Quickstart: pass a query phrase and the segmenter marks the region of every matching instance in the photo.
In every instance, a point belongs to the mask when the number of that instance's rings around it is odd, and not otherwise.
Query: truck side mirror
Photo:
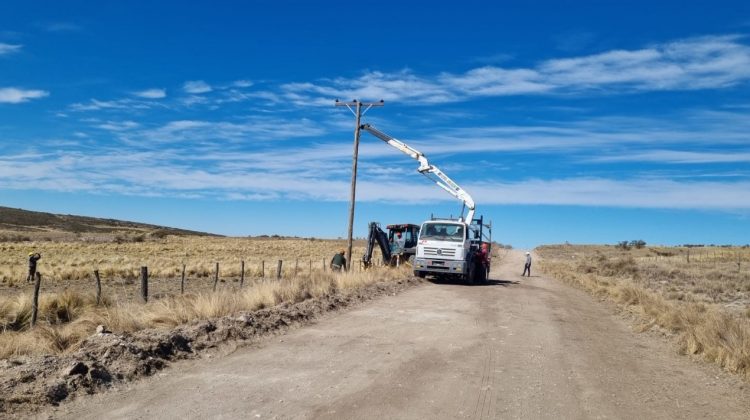
[[[481,237],[481,235],[479,231],[474,231],[474,239],[480,239]]]

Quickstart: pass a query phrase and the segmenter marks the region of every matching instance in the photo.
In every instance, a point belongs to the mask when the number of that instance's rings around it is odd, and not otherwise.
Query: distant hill
[[[0,206],[0,231],[11,232],[19,234],[27,234],[55,233],[90,234],[147,233],[161,235],[178,235],[219,236],[207,233],[134,222],[81,216],[56,214],[4,207]]]

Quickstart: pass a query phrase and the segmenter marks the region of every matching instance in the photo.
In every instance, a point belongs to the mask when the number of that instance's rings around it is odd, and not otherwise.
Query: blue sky
[[[750,243],[750,9],[748,2],[635,2],[593,1],[564,5],[560,2],[345,2],[341,1],[163,2],[4,1],[0,6],[0,205],[45,211],[127,219],[232,235],[274,234],[325,237],[345,237],[354,121],[351,112],[334,106],[334,99],[385,100],[385,107],[370,110],[363,120],[417,148],[474,196],[478,213],[495,222],[495,239],[522,248],[548,243],[612,243],[639,238],[653,244]],[[458,214],[461,204],[415,172],[418,164],[366,133],[362,136],[355,235],[364,236],[368,221],[419,223],[430,215]]]

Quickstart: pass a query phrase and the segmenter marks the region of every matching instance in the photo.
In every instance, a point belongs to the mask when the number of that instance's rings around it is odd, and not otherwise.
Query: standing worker
[[[524,269],[522,276],[526,275],[527,271],[528,273],[528,277],[530,277],[531,265],[532,259],[530,253],[531,252],[526,252],[526,259]]]
[[[29,255],[29,271],[27,279],[27,282],[33,282],[35,278],[37,266],[37,262],[41,257],[42,256],[38,253],[30,252]]]
[[[332,271],[343,271],[346,267],[346,263],[345,250],[342,249],[339,253],[335,254],[330,263],[330,267]]]

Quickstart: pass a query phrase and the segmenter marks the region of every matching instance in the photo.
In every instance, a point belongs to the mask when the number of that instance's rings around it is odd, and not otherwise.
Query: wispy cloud
[[[232,86],[240,88],[247,88],[253,86],[254,82],[247,80],[237,80],[233,82],[232,81]]]
[[[149,89],[133,92],[134,95],[142,98],[153,99],[160,99],[166,97],[166,90],[158,88]]]
[[[750,151],[744,152],[728,152],[724,153],[714,152],[702,152],[671,150],[654,150],[649,151],[624,155],[620,154],[611,156],[602,156],[589,159],[593,162],[649,162],[669,164],[699,164],[722,163],[750,163]]]
[[[357,78],[344,78],[328,79],[315,82],[285,84],[281,88],[289,100],[304,103],[322,103],[333,98],[365,98],[421,102],[426,104],[462,101],[473,97],[578,93],[659,91],[674,90],[719,89],[750,81],[750,46],[743,42],[746,37],[735,35],[698,37],[657,44],[634,50],[612,50],[592,55],[544,60],[532,67],[503,67],[488,65],[457,74],[445,72],[434,76],[422,76],[408,70],[392,73],[370,71]]]
[[[0,88],[0,103],[10,103],[14,104],[26,102],[33,99],[37,99],[49,96],[49,92],[44,90],[31,90],[12,87]]]
[[[93,98],[86,102],[84,102],[71,104],[68,108],[72,111],[88,111],[111,110],[122,110],[126,111],[150,109],[156,107],[162,107],[165,106],[155,101],[148,101],[132,99],[128,98],[112,100],[100,100]]]
[[[77,32],[83,29],[80,25],[70,22],[42,22],[35,25],[42,29],[49,32]]]
[[[284,120],[276,118],[254,117],[248,117],[247,119],[235,121],[179,120],[171,121],[154,128],[145,129],[128,135],[127,140],[138,142],[142,139],[150,143],[179,143],[191,142],[196,143],[217,142],[251,142],[321,136],[327,132],[323,126],[305,118],[290,120]]]
[[[21,50],[22,46],[23,45],[17,44],[13,44],[1,43],[0,41],[0,56],[8,54],[15,53]]]
[[[194,168],[180,160],[186,156],[174,155],[166,161],[163,153],[142,152],[138,153],[100,153],[95,160],[82,153],[7,156],[0,158],[0,188],[25,189],[31,183],[42,190],[102,192],[154,196],[181,196],[208,197],[232,200],[257,200],[276,199],[345,201],[348,197],[348,179],[344,176],[330,176],[326,171],[310,172],[290,171],[270,172],[254,169],[216,170],[214,164]],[[618,180],[605,178],[567,178],[554,180],[530,179],[508,182],[477,182],[461,184],[483,205],[499,204],[568,205],[685,209],[750,210],[750,183],[746,181],[732,182],[681,181],[655,178]],[[394,201],[410,203],[429,201],[451,202],[453,198],[426,182],[404,183],[400,178],[386,181],[364,179],[358,186],[359,198],[364,201]]]
[[[121,132],[131,130],[136,128],[140,126],[140,124],[136,122],[132,121],[108,121],[101,124],[96,125],[97,128],[103,129],[108,131]]]
[[[199,94],[211,92],[213,89],[209,84],[202,80],[197,80],[195,81],[188,81],[183,84],[183,89],[186,93],[195,94]]]

